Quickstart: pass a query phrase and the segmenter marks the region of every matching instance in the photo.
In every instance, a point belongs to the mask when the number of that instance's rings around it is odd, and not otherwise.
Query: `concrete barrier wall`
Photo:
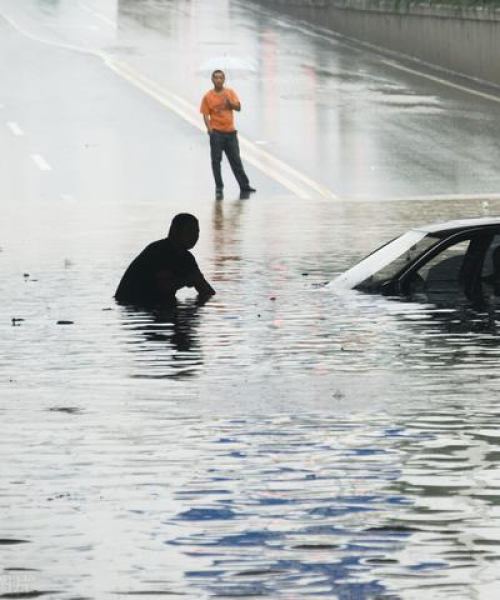
[[[500,86],[500,9],[484,8],[470,8],[397,2],[389,0],[291,0],[254,0],[255,2],[350,37],[390,50],[399,52],[435,65]]]

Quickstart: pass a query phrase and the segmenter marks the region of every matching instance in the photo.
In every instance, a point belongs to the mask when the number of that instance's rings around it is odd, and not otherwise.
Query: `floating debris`
[[[48,408],[49,412],[60,412],[70,414],[76,414],[80,412],[80,409],[77,407],[50,407],[52,408]]]
[[[57,325],[70,325],[74,324],[74,321],[68,320],[58,320],[57,323]]]
[[[11,318],[12,326],[16,326],[20,325],[20,323],[25,321],[25,319],[23,318]]]
[[[53,501],[58,499],[62,499],[69,498],[71,497],[69,493],[60,493],[46,499],[49,501]]]

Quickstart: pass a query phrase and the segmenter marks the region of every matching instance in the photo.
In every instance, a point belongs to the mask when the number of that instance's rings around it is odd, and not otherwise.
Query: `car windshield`
[[[335,287],[344,288],[359,288],[367,291],[377,289],[383,282],[391,279],[407,265],[439,241],[439,237],[417,230],[411,230],[383,246],[362,260],[334,281]]]

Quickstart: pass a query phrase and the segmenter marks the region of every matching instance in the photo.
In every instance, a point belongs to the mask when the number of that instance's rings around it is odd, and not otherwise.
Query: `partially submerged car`
[[[444,301],[475,301],[489,295],[500,295],[500,217],[484,217],[465,220],[458,220],[415,228],[379,248],[330,283],[329,287],[336,289],[352,289],[391,296],[401,296],[413,299],[435,302]]]

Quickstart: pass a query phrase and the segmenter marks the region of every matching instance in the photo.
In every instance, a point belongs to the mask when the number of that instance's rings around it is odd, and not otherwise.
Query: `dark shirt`
[[[200,271],[193,255],[187,250],[177,250],[167,238],[166,238],[150,244],[134,259],[125,272],[119,284],[115,294],[115,299],[120,302],[141,303],[153,303],[165,300],[172,300],[174,295],[168,296],[160,289],[157,279],[157,274],[162,271],[169,271],[174,278],[182,278]]]

